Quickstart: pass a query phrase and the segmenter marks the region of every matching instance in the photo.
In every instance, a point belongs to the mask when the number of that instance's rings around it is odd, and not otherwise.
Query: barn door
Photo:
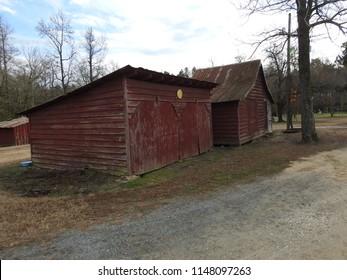
[[[137,107],[136,109],[129,119],[129,132],[131,167],[132,173],[137,174],[142,174],[159,168],[179,160],[179,155],[178,126],[177,116],[173,107],[169,102],[158,103],[150,101],[142,101]]]
[[[204,104],[197,104],[197,120],[199,148],[199,152],[200,154],[208,151],[212,146],[212,135],[211,118],[211,114],[210,107],[206,107],[208,106]]]
[[[197,107],[195,103],[187,103],[185,107],[180,116],[180,121],[179,140],[180,146],[179,150],[180,154],[180,159],[183,159],[194,156],[199,154],[199,138],[197,126],[196,121],[197,117],[196,112],[196,107]]]
[[[129,133],[131,165],[132,173],[137,174],[141,174],[151,169],[156,163],[156,153],[155,130],[156,126],[154,121],[155,119],[155,106],[154,102],[141,102],[137,107],[135,111],[129,119]]]

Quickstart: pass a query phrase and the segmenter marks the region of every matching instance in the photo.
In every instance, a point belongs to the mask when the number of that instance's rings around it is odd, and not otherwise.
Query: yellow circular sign
[[[183,91],[180,89],[178,89],[177,92],[177,97],[178,99],[182,99],[183,95]]]

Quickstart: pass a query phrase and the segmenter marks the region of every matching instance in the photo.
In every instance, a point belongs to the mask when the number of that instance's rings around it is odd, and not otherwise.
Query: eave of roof
[[[71,97],[82,93],[86,91],[94,88],[104,83],[117,78],[122,77],[156,83],[162,84],[175,85],[185,87],[202,88],[207,89],[211,89],[217,86],[217,83],[206,81],[175,76],[169,74],[165,74],[142,68],[135,68],[129,65],[126,66],[90,83],[75,90],[44,103],[28,109],[17,114],[26,115],[38,110],[49,106],[62,101]]]
[[[19,118],[7,121],[0,122],[0,128],[12,128],[25,124],[29,122],[29,119],[25,117],[20,117],[22,118]]]

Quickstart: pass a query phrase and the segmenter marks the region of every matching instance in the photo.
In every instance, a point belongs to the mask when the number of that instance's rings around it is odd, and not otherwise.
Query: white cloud
[[[74,13],[73,15],[73,19],[74,23],[78,23],[77,24],[89,27],[104,27],[106,23],[106,20],[100,17],[92,15],[86,14],[76,14]]]
[[[56,10],[63,9],[64,7],[64,0],[43,0],[43,2],[45,2],[55,9]],[[56,11],[52,12],[55,13],[56,13]]]
[[[12,1],[12,3],[8,0],[0,0],[0,11],[6,12],[14,15],[15,13],[16,15],[16,11],[11,7],[13,3]]]
[[[19,5],[11,4],[29,2],[32,8],[32,14],[38,14],[45,17],[56,13],[58,9],[71,16],[73,28],[77,37],[88,27],[93,27],[94,31],[106,37],[109,53],[108,57],[122,66],[130,64],[160,71],[164,70],[177,74],[182,67],[207,67],[211,65],[211,57],[216,65],[233,63],[237,54],[248,58],[255,48],[243,42],[253,42],[261,38],[255,35],[275,27],[287,28],[287,14],[262,15],[254,14],[249,18],[242,12],[237,10],[230,0],[177,0],[173,1],[157,0],[53,0],[43,0],[46,5],[30,0],[22,0],[18,2],[7,0],[0,0],[5,7],[15,7],[20,14]],[[312,45],[312,57],[323,52],[324,57],[336,57],[339,48],[326,47],[326,39]],[[334,40],[338,46],[346,38],[341,36]],[[253,58],[262,58],[263,54],[260,48]],[[295,28],[295,21],[293,15],[293,28]],[[34,21],[33,17],[24,19]],[[20,31],[20,25],[17,26],[16,31]],[[18,15],[22,18],[26,15]]]
[[[70,0],[71,5],[72,4],[74,4],[84,7],[88,7],[90,4],[91,0]]]
[[[16,11],[10,8],[11,7],[4,6],[0,4],[0,11],[2,11],[12,14],[16,14]]]
[[[105,4],[98,4],[100,11],[107,9],[110,19],[113,13],[118,16],[114,21],[115,29],[113,30],[109,28],[106,35],[110,51],[114,53],[114,60],[119,60],[119,57],[131,57],[131,61],[135,57],[147,63],[154,64],[153,62],[157,60],[158,65],[154,70],[159,70],[164,69],[169,71],[178,72],[180,68],[191,65],[202,64],[201,61],[208,61],[211,56],[222,55],[221,51],[226,52],[229,59],[234,58],[229,54],[233,51],[227,48],[230,44],[230,37],[228,33],[230,26],[231,13],[228,9],[232,10],[233,6],[227,1],[219,1],[218,5],[209,1],[159,1],[155,0],[141,1],[127,1],[117,2],[110,6],[109,2]],[[126,32],[122,32],[122,27],[126,28]],[[219,5],[218,13],[214,12]],[[134,55],[137,51],[140,55]]]

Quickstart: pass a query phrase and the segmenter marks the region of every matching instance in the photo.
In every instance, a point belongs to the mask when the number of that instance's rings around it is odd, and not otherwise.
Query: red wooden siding
[[[177,99],[176,92],[180,87],[176,86],[150,83],[149,82],[127,79],[127,98],[129,118],[129,132],[131,167],[131,173],[141,174],[161,167],[182,159],[197,155],[207,151],[212,147],[211,121],[210,112],[211,105],[208,89],[200,89],[181,87],[183,94],[183,99]]]
[[[13,128],[4,128],[0,129],[0,146],[10,146],[15,145],[14,142],[15,142]]]
[[[20,145],[29,144],[30,138],[30,136],[29,123],[12,128],[4,128],[0,129],[0,146],[13,146]]]
[[[169,103],[166,102],[157,104],[155,101],[143,101],[138,106],[136,110],[129,119],[129,124],[131,133],[130,140],[130,149],[131,157],[132,173],[136,173],[141,174],[147,171],[156,169],[174,162],[178,160],[179,145],[178,140],[178,125],[177,118],[173,106]]]
[[[0,146],[13,146],[20,145],[29,144],[30,140],[30,129],[28,120],[25,118],[21,118],[10,121],[1,123],[0,124]],[[14,125],[10,124],[12,123],[16,123]],[[22,119],[26,119],[25,121]]]
[[[198,144],[199,142],[199,138],[197,124],[197,107],[195,103],[187,103],[185,107],[180,116],[180,129],[179,133],[180,141],[180,159],[182,159],[197,155],[199,154],[199,148]]]
[[[263,70],[260,59],[246,62],[197,70],[194,74],[195,79],[220,83],[217,87],[213,89],[211,98],[212,102],[212,110],[213,134],[214,144],[219,145],[225,144],[236,145],[240,145],[264,134],[271,130],[271,109],[269,104],[275,102],[274,101],[267,87]]]
[[[121,79],[115,81],[106,83],[98,88],[94,88],[82,94],[73,96],[63,102],[57,103],[50,106],[34,112],[30,114],[31,130],[31,141],[32,161],[38,166],[54,168],[90,168],[111,170],[117,173],[121,173],[126,172],[127,163],[126,156],[125,134],[124,111],[124,100]]]
[[[82,87],[68,94],[27,110],[22,113],[29,115],[31,123],[32,159],[35,165],[42,167],[67,169],[68,168],[92,168],[105,170],[109,172],[121,174],[141,174],[157,169],[181,159],[197,155],[210,149],[212,145],[210,89],[217,85],[212,83],[168,75],[144,69],[126,66],[88,85]],[[176,94],[178,89],[183,89],[183,98],[179,99]]]
[[[219,145],[223,144],[232,145],[239,145],[239,128],[238,105],[238,101],[229,101],[231,102],[215,103],[212,104],[212,112],[213,140],[214,144]]]
[[[15,127],[13,132],[14,134],[15,142],[14,140],[15,145],[20,145],[29,144],[30,140],[30,128],[29,123],[28,123]]]
[[[258,75],[254,86],[244,100],[240,101],[234,101],[218,103],[212,103],[213,129],[213,134],[214,144],[219,145],[223,144],[236,145],[240,145],[267,133],[268,129],[267,127],[268,113],[265,109],[265,103],[270,102],[265,89],[264,82],[259,74]]]
[[[203,153],[211,149],[212,145],[213,145],[212,132],[211,108],[211,105],[208,101],[208,103],[202,103],[198,104],[197,109],[197,125],[199,137],[198,136],[199,142],[199,153]]]
[[[240,136],[239,144],[242,144],[267,133],[267,119],[268,115],[265,109],[264,102],[268,100],[261,77],[258,75],[255,85],[251,91],[247,96],[245,100],[239,102]]]

